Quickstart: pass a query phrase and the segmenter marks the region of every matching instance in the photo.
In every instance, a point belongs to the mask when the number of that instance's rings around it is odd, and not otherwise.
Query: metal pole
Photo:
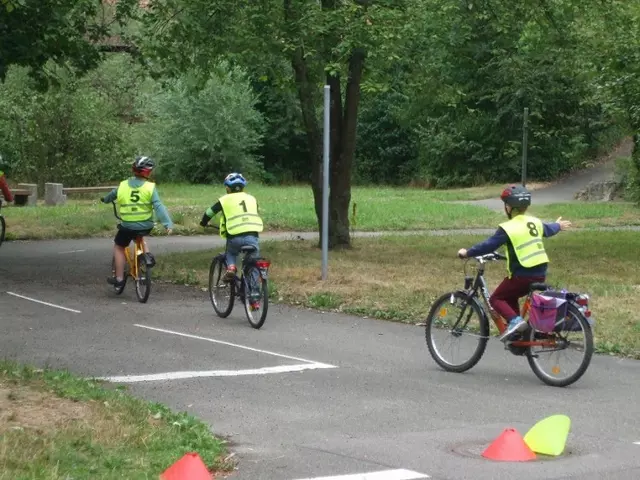
[[[328,220],[329,216],[329,160],[330,138],[330,85],[324,85],[324,133],[323,171],[322,210],[322,225],[321,229],[322,233],[322,280],[327,280],[328,260],[328,234],[329,224]]]
[[[524,109],[523,127],[522,164],[522,185],[524,186],[526,185],[527,163],[528,135],[528,116],[529,110],[526,106]]]

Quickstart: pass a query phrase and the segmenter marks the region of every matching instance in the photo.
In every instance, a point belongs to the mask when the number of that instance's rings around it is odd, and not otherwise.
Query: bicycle
[[[146,303],[149,297],[151,290],[151,273],[153,265],[153,260],[144,253],[144,236],[136,236],[135,241],[128,247],[124,249],[125,257],[126,260],[122,286],[118,287],[117,284],[113,286],[115,293],[119,296],[124,290],[128,277],[132,277],[135,282],[135,289],[137,298],[140,303]],[[117,214],[116,203],[112,202],[114,213],[117,219],[122,220],[121,217]],[[112,257],[112,274],[115,279],[115,258]]]
[[[255,246],[246,245],[241,248],[242,263],[239,276],[236,272],[233,280],[229,282],[223,280],[227,268],[226,255],[222,252],[213,257],[210,267],[209,276],[209,295],[214,310],[219,317],[226,318],[232,312],[236,298],[243,303],[248,322],[255,329],[259,329],[263,326],[267,316],[269,291],[268,286],[268,270],[270,266],[270,261],[262,257],[253,258],[253,254],[256,250]],[[228,291],[228,297],[226,306],[219,297],[223,295]]]
[[[5,220],[1,212],[2,205],[2,201],[0,201],[0,247],[4,241],[5,237],[6,229],[6,225]]]
[[[548,386],[565,387],[577,381],[586,371],[590,363],[594,349],[592,327],[594,321],[589,310],[589,294],[562,291],[557,292],[544,283],[535,283],[530,286],[530,290],[521,308],[521,316],[528,321],[528,325],[516,340],[505,343],[505,348],[517,356],[526,356],[530,367],[538,378]],[[479,263],[475,277],[467,275],[467,261],[464,268],[465,281],[463,289],[452,291],[442,295],[433,303],[425,323],[425,335],[428,349],[432,357],[440,367],[449,372],[461,373],[470,369],[478,363],[484,353],[490,334],[489,313],[501,336],[506,329],[508,324],[490,305],[487,284],[484,277],[485,264],[490,261],[506,260],[505,256],[495,252],[487,255],[472,257]],[[460,311],[452,327],[443,330],[448,333],[444,337],[460,338],[469,325],[474,313],[478,321],[470,330],[471,337],[477,339],[478,343],[470,358],[459,363],[454,363],[444,358],[436,345],[435,327],[444,322],[444,318],[452,307],[458,307]],[[535,324],[530,316],[535,291],[565,300],[564,306],[552,320],[550,326],[541,329],[541,324]],[[540,354],[550,352],[566,353],[575,349],[582,352],[582,358],[575,371],[568,371],[565,376],[560,376],[563,371],[557,362],[553,363],[549,374],[545,371],[539,358]],[[569,339],[569,335],[579,332],[583,335],[582,343]]]

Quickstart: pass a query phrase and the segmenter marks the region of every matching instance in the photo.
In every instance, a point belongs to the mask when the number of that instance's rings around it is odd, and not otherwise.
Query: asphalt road
[[[523,358],[512,356],[494,339],[480,363],[466,375],[442,372],[428,355],[422,328],[335,314],[272,305],[266,324],[259,332],[249,327],[240,304],[226,320],[215,316],[205,292],[192,288],[155,284],[148,304],[137,304],[131,284],[119,298],[111,294],[105,281],[110,265],[110,239],[39,242],[9,242],[0,247],[0,327],[0,355],[25,362],[67,368],[79,374],[125,380],[134,394],[190,412],[208,422],[216,433],[227,437],[239,463],[232,479],[294,480],[360,474],[349,478],[403,480],[414,478],[455,479],[640,479],[640,437],[640,362],[603,356],[595,357],[587,373],[576,385],[563,389],[544,386],[533,374]],[[514,427],[523,435],[538,420],[556,413],[567,414],[573,423],[564,457],[525,463],[497,463],[479,457],[482,450],[507,427]],[[161,262],[161,252],[221,246],[217,237],[153,238],[152,246]]]

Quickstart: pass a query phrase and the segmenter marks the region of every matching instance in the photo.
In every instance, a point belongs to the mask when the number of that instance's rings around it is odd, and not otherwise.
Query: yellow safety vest
[[[234,235],[250,232],[263,232],[263,222],[258,213],[257,201],[253,196],[244,192],[237,192],[224,195],[219,200],[222,207],[222,217],[220,221],[220,234],[225,238],[227,234]]]
[[[125,180],[120,183],[117,193],[117,202],[119,206],[119,214],[123,221],[132,222],[142,222],[152,220],[153,214],[152,196],[155,189],[155,183],[147,181],[139,187],[133,188],[129,185],[129,180]]]
[[[511,242],[518,261],[524,268],[531,268],[544,263],[548,263],[549,259],[545,250],[543,242],[543,223],[537,218],[526,215],[518,215],[510,220],[499,225],[507,234]],[[510,263],[509,256],[509,250],[507,247],[507,266],[510,276],[512,273],[509,267]]]

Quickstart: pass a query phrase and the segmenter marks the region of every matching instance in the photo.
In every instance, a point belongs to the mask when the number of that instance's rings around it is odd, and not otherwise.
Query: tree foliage
[[[101,60],[102,43],[117,32],[122,27],[138,8],[137,0],[118,0],[116,8],[109,3],[97,0],[1,0],[5,8],[0,8],[0,82],[5,80],[9,66],[14,65],[27,67],[40,88],[46,88],[51,81],[56,81],[56,77],[46,65],[50,60],[59,66],[67,66],[79,72],[85,72],[98,66]]]
[[[162,88],[158,86],[146,98],[145,123],[142,127],[140,146],[160,161],[158,173],[161,178],[199,183],[219,183],[230,171],[242,171],[260,178],[263,172],[254,154],[261,143],[264,126],[263,118],[255,108],[256,97],[249,84],[245,74],[239,67],[231,68],[222,62],[200,86],[201,76],[189,73],[178,79],[170,81]]]

